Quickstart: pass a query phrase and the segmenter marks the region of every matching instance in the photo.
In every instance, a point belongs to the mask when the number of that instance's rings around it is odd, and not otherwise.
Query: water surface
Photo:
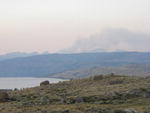
[[[40,84],[40,82],[47,80],[49,80],[50,83],[56,83],[60,81],[64,81],[63,79],[49,78],[38,78],[24,77],[12,77],[6,78],[8,77],[4,78],[6,77],[0,77],[0,89],[10,89],[19,88],[17,89],[23,88],[27,88],[37,86],[41,85]]]

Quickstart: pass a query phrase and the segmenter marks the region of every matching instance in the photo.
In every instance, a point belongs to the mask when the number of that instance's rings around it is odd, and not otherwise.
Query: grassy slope
[[[52,84],[45,86],[41,86],[33,88],[26,89],[18,91],[13,91],[8,94],[16,101],[14,101],[2,103],[0,103],[0,113],[53,113],[49,111],[56,111],[54,112],[59,111],[60,113],[64,113],[61,111],[68,110],[72,113],[84,113],[88,112],[90,113],[95,111],[95,113],[99,111],[96,110],[103,109],[112,110],[119,109],[132,108],[138,111],[143,112],[148,109],[149,103],[148,104],[148,99],[146,96],[147,91],[148,93],[147,86],[148,80],[145,78],[136,77],[118,76],[98,76],[98,77],[82,79],[78,80],[74,80],[62,82],[56,84]],[[45,110],[50,112],[44,112]]]

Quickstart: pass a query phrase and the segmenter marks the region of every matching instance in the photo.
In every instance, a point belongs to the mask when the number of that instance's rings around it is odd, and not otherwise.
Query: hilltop
[[[148,97],[149,90],[147,89],[148,83],[148,78],[140,77],[136,77],[132,76],[132,77],[116,75],[110,74],[112,75],[104,75],[106,76],[101,75],[95,76],[88,78],[74,80],[59,82],[59,83],[37,86],[37,87],[19,90],[11,91],[8,92],[9,96],[8,102],[1,102],[0,105],[0,112],[3,113],[132,113],[148,113],[149,106]]]
[[[0,56],[0,61],[4,61],[5,60],[17,58],[24,57],[32,56],[39,55],[37,52],[30,53],[20,52],[11,52],[13,53],[9,53],[1,55]]]

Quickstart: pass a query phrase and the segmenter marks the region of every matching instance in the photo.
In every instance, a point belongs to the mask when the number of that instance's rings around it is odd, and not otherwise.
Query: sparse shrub
[[[114,110],[114,113],[140,113],[136,111],[137,110],[131,109],[127,109],[123,110]]]
[[[71,98],[67,98],[66,101],[67,104],[72,104],[76,103],[75,98],[73,97],[69,97]]]
[[[85,102],[89,103],[98,101],[100,99],[96,96],[85,96],[87,97],[82,97],[84,102]]]
[[[149,92],[148,88],[140,88],[140,90],[147,93],[148,92]]]
[[[114,110],[114,112],[112,113],[128,113],[126,111],[122,110]]]
[[[15,87],[14,91],[18,91],[17,87],[16,89]]]
[[[61,98],[59,103],[63,104],[67,103],[65,98]]]
[[[104,109],[100,108],[89,108],[91,109],[87,109],[86,112],[87,113],[111,113],[113,112],[109,109],[105,109],[107,108]]]
[[[42,105],[49,104],[49,102],[50,102],[48,97],[46,96],[42,97],[41,96],[40,102]]]
[[[105,77],[102,75],[96,75],[98,76],[93,76],[92,79],[95,80],[101,80]]]
[[[115,81],[110,81],[109,84],[112,85],[119,84],[123,84],[125,82],[122,80],[113,80]]]
[[[108,74],[113,77],[114,76],[116,75],[113,73]]]
[[[4,102],[8,101],[9,97],[7,93],[5,92],[0,92],[0,102]]]
[[[126,94],[126,97],[130,98],[137,97],[144,97],[145,95],[145,93],[139,89],[134,89],[130,91],[129,90]]]
[[[62,111],[62,113],[69,113],[71,111],[67,110],[63,110],[65,111]]]
[[[150,110],[145,110],[144,113],[150,113]]]
[[[78,97],[75,99],[76,103],[80,103],[84,102],[83,98],[82,97]]]

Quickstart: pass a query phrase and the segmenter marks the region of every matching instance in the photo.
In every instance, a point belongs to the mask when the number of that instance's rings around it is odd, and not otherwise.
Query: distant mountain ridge
[[[21,57],[26,57],[40,54],[36,52],[29,53],[21,52],[11,52],[13,53],[9,53],[1,55],[0,56],[0,61],[10,59]]]
[[[150,63],[150,52],[113,52],[105,53],[100,52],[102,53],[90,53],[70,54],[53,54],[39,55],[24,57],[17,58],[0,61],[0,77],[52,77],[52,75],[57,75],[55,74],[62,73],[68,71],[75,70],[79,70],[91,68],[96,67],[114,67],[126,65],[130,64],[145,65],[149,65]]]

